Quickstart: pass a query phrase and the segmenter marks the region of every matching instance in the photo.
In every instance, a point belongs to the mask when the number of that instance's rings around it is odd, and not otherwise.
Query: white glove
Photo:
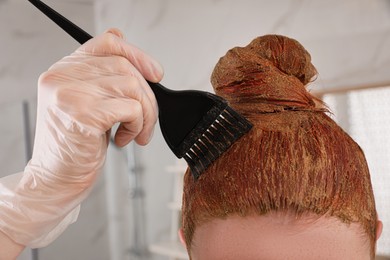
[[[71,55],[54,64],[49,70],[41,75],[38,88],[38,104],[36,134],[32,159],[25,168],[23,176],[10,176],[0,180],[0,230],[17,243],[33,247],[41,247],[50,243],[71,223],[77,218],[78,206],[88,195],[104,163],[106,154],[110,129],[116,122],[122,122],[115,135],[115,143],[122,147],[134,139],[138,144],[145,145],[151,138],[158,113],[157,102],[145,79],[154,82],[160,81],[163,74],[161,66],[143,52],[125,42],[120,32],[114,29],[92,39],[78,49]]]

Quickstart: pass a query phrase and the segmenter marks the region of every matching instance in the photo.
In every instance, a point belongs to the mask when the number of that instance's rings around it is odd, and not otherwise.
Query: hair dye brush
[[[228,106],[227,101],[216,95],[207,92],[191,90],[177,91],[170,90],[158,83],[148,82],[156,97],[159,109],[159,120],[162,133],[166,142],[175,155],[186,160],[195,179],[237,140],[251,129],[251,123]],[[93,37],[87,33],[44,3],[38,0],[28,0],[35,6],[82,45]]]

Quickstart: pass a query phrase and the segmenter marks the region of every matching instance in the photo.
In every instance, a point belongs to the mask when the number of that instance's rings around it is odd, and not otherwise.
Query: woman
[[[297,41],[283,36],[269,35],[254,39],[248,46],[233,48],[218,62],[210,79],[217,94],[227,99],[232,107],[249,119],[254,125],[252,130],[238,141],[195,181],[187,170],[184,182],[182,239],[185,243],[191,259],[224,259],[353,259],[357,260],[374,259],[376,241],[380,236],[382,225],[377,217],[368,167],[362,150],[333,120],[329,118],[322,102],[311,95],[304,87],[316,76],[316,70],[312,64],[310,55]]]

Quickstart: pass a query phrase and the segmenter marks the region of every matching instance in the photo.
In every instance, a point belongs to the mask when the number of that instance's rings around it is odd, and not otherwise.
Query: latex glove
[[[115,123],[122,122],[115,135],[116,144],[122,146],[134,139],[139,144],[144,145],[148,143],[152,135],[158,112],[157,103],[154,96],[145,79],[155,82],[160,81],[163,73],[160,65],[140,50],[124,41],[119,31],[113,29],[109,32],[92,39],[78,49],[71,55],[54,64],[49,70],[41,75],[38,86],[38,104],[36,134],[32,159],[26,167],[22,177],[12,176],[4,179],[0,185],[0,230],[17,243],[33,247],[42,247],[54,240],[77,216],[77,207],[88,195],[104,163],[108,143],[109,131]]]

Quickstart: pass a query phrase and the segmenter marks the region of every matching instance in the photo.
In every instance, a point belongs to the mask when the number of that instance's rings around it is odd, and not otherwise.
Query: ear
[[[178,235],[181,243],[186,249],[186,245],[184,233],[182,228],[181,227],[178,231]]]
[[[377,222],[376,235],[376,239],[377,241],[380,237],[382,233],[383,228],[383,224],[381,220],[378,220]]]

